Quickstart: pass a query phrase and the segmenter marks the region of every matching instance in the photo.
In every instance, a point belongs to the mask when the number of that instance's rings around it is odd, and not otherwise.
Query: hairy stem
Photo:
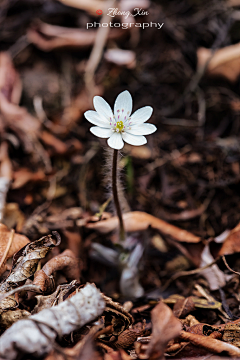
[[[117,170],[118,154],[118,150],[114,149],[113,156],[112,176],[112,187],[113,197],[117,213],[118,219],[119,217],[120,235],[120,239],[121,241],[125,240],[125,233],[123,221],[122,217],[122,213],[119,201],[117,187]]]

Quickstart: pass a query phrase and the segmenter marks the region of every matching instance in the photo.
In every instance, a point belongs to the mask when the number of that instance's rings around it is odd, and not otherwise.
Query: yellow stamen
[[[123,121],[118,121],[116,124],[116,129],[119,129],[117,130],[122,131],[124,127]]]

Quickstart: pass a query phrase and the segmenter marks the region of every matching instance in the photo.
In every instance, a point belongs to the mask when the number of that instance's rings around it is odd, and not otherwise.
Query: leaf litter
[[[107,17],[101,18],[97,12],[104,6],[101,1],[39,1],[33,4],[27,0],[23,3],[4,1],[1,8],[0,90],[0,358],[5,359],[25,358],[103,360],[213,358],[240,358],[239,326],[240,322],[239,302],[240,202],[239,191],[240,171],[239,122],[240,96],[237,85],[239,81],[239,2],[206,1],[190,3],[185,0],[168,2],[158,1],[119,1],[119,11],[133,12],[137,5],[150,14],[144,16],[128,17],[121,13],[112,21],[127,24],[128,28],[87,27],[95,21],[102,25]],[[109,190],[108,166],[105,160],[104,141],[93,139],[82,114],[92,108],[93,95],[102,95],[112,106],[116,95],[126,90],[131,93],[137,108],[149,104],[154,110],[152,119],[158,130],[144,147],[125,145],[119,165],[124,171],[122,175],[123,201],[126,205],[123,216],[127,236],[124,242],[118,242],[118,219],[115,215]],[[143,30],[129,25],[141,23],[164,23],[161,32],[152,26]]]

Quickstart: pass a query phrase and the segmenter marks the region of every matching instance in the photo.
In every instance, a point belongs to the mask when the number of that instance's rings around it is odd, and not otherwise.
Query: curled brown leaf
[[[197,243],[201,241],[201,238],[196,236],[188,231],[181,229],[162,220],[144,212],[136,211],[123,214],[123,218],[126,232],[142,231],[146,230],[150,227],[154,229],[158,230],[162,233],[170,236],[176,240],[182,242]],[[86,226],[87,228],[94,229],[102,233],[107,233],[114,230],[118,227],[118,218],[115,216],[106,220],[94,222],[95,223],[87,223]]]
[[[179,335],[181,331],[182,327],[181,323],[173,314],[171,309],[167,305],[162,302],[158,302],[160,303],[152,310],[151,315],[153,330],[151,339],[146,352],[147,358],[150,357],[150,359],[164,359],[164,352],[169,341],[173,339]]]

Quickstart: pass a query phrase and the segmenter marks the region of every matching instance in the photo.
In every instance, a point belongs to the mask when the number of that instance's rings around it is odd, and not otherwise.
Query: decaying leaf
[[[14,255],[12,270],[8,277],[1,283],[0,288],[0,292],[7,292],[14,288],[18,286],[24,281],[30,277],[34,274],[37,268],[39,261],[46,256],[47,253],[54,247],[59,245],[61,240],[59,235],[57,232],[53,232],[57,239],[57,241],[53,240],[51,235],[45,236],[40,239],[28,244],[17,253]]]
[[[197,52],[198,60],[198,67],[204,66],[204,65],[208,60],[207,70],[207,74],[211,76],[222,76],[233,82],[236,81],[240,73],[240,62],[239,58],[240,54],[240,43],[236,43],[238,44],[230,45],[218,50],[213,54],[210,49],[203,48],[199,48]]]
[[[159,359],[159,360],[164,358],[164,352],[168,342],[176,337],[180,334],[182,327],[181,323],[173,314],[170,308],[162,302],[158,302],[160,303],[152,310],[151,315],[153,329],[152,333],[152,337],[151,339],[146,353],[147,357],[144,358],[150,357],[150,359]]]
[[[228,281],[228,276],[223,273],[216,264],[213,264],[212,266],[201,271],[201,275],[202,275],[207,279],[209,286],[211,290],[216,290],[224,286],[225,286],[227,279]],[[215,260],[210,252],[210,249],[208,243],[203,250],[201,255],[201,259],[200,268],[212,263]]]
[[[132,317],[119,303],[115,302],[110,298],[104,295],[103,296],[103,297],[106,303],[106,306],[104,314],[105,314],[105,326],[111,325],[113,326],[113,330],[112,334],[115,335],[119,335],[133,323],[133,319]]]
[[[131,329],[127,329],[119,335],[117,340],[114,344],[115,347],[120,349],[123,348],[127,348],[133,344],[137,339],[138,337],[142,335],[142,331],[141,330]]]
[[[0,269],[0,275],[4,273],[6,269],[5,264],[6,260],[10,258],[23,247],[27,244],[29,243],[29,241],[27,237],[23,235],[15,233],[14,232],[12,243],[5,259],[1,268]],[[11,233],[5,225],[0,223],[0,261],[1,261],[7,244]]]
[[[57,336],[60,338],[64,335],[80,328],[84,325],[94,320],[101,315],[105,307],[105,302],[99,290],[92,284],[88,284],[71,298],[50,309],[46,309],[32,316],[25,320],[21,320],[12,325],[0,338],[0,358],[10,360],[26,358],[24,354],[31,354],[38,357],[48,354],[54,347],[54,342]]]
[[[76,293],[76,289],[78,289],[80,285],[76,280],[75,280],[70,283],[71,284],[67,284],[59,285],[57,288],[52,294],[48,295],[38,295],[36,296],[37,302],[37,304],[33,310],[32,314],[38,313],[44,309],[52,308],[51,307],[61,303],[61,302],[65,300],[69,297],[74,295]]]
[[[12,270],[8,277],[0,284],[0,293],[7,293],[11,290],[21,285],[30,277],[34,274],[37,268],[39,261],[46,256],[47,253],[54,247],[59,245],[61,240],[59,235],[57,232],[53,232],[57,239],[57,241],[53,240],[51,235],[46,236],[34,242],[28,244],[23,248],[16,253],[14,257],[13,262]],[[9,309],[18,307],[18,302],[14,296],[8,296],[1,301],[0,302],[0,313]]]
[[[17,321],[22,319],[27,318],[31,315],[28,311],[19,309],[14,309],[16,310],[9,310],[5,312],[2,313],[0,319],[0,325],[1,329],[5,330],[9,328],[9,327],[13,325],[13,323],[17,322]]]
[[[136,211],[123,214],[123,218],[126,232],[142,231],[146,230],[150,227],[154,229],[158,230],[162,233],[170,236],[176,240],[182,242],[197,243],[201,241],[201,238],[185,230],[179,228],[164,221],[144,212]],[[107,233],[117,229],[118,225],[118,218],[115,216],[106,220],[98,221],[99,219],[91,218],[97,222],[88,222],[85,226],[90,229],[94,229],[102,233]],[[82,225],[82,222],[78,223]]]
[[[179,299],[174,305],[173,309],[173,313],[176,317],[180,318],[184,318],[186,315],[195,310],[195,304],[192,298],[193,297],[189,297],[185,299]]]
[[[16,229],[16,232],[22,232],[23,224],[24,226],[25,218],[24,214],[20,209],[18,203],[7,203],[5,207],[4,213],[3,222],[9,229],[14,228]]]
[[[240,252],[240,223],[233,229],[232,229],[226,238],[218,254],[219,256],[223,255],[227,255],[235,253]]]
[[[21,95],[21,84],[17,73],[13,65],[12,60],[8,53],[2,52],[0,55],[0,97],[1,119],[1,126],[3,131],[6,127],[14,131],[21,140],[24,147],[27,152],[32,153],[35,157],[35,159],[41,159],[44,164],[47,171],[51,170],[51,165],[47,153],[39,141],[38,138],[40,131],[41,123],[26,110],[18,105]]]
[[[240,329],[240,324],[238,323],[236,324],[230,323],[225,325],[223,335],[223,341],[230,343],[233,345],[238,346],[236,347],[240,348],[240,341],[239,337]]]
[[[11,187],[13,188],[11,189],[16,189],[20,188],[28,183],[28,182],[33,181],[37,181],[44,180],[46,176],[43,170],[38,170],[37,172],[33,172],[26,168],[22,168],[17,171],[14,172],[13,178],[14,180]]]
[[[191,300],[196,308],[214,309],[218,309],[221,308],[222,304],[219,302],[213,299],[214,298],[208,299],[204,298],[200,298],[196,296],[191,296]],[[186,300],[184,297],[176,294],[175,294],[173,295],[172,295],[166,299],[163,300],[164,303],[169,304],[175,304],[179,301],[181,300],[182,302]]]

